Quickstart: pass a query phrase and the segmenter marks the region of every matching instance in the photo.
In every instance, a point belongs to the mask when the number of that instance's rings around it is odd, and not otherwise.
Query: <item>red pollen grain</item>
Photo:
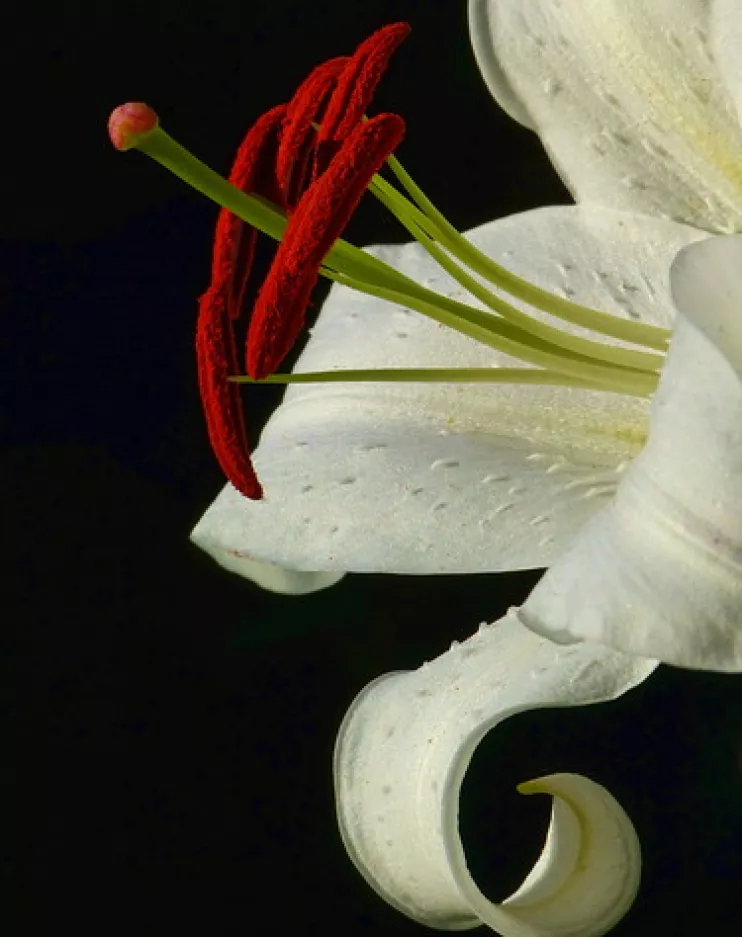
[[[381,114],[358,125],[345,140],[325,171],[304,194],[289,222],[268,275],[256,300],[248,332],[246,367],[248,374],[257,380],[274,372],[293,345],[304,324],[305,312],[323,260],[344,229],[373,176],[402,139],[405,128],[403,119],[395,114]]]

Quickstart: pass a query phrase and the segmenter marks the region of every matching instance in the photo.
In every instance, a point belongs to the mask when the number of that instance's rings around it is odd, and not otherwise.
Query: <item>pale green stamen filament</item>
[[[261,380],[242,375],[231,377],[229,381],[242,384],[282,384],[329,383],[375,383],[508,383],[561,386],[596,389],[600,387],[567,375],[545,369],[501,368],[429,368],[413,369],[391,368],[387,369],[344,369],[310,372],[295,372],[288,374],[275,374]]]
[[[422,216],[435,226],[434,237],[473,270],[503,291],[549,314],[590,330],[632,343],[665,351],[669,345],[670,331],[657,326],[636,322],[577,304],[541,288],[518,276],[500,265],[461,235],[419,188],[393,154],[386,161],[399,181],[422,212]]]
[[[327,271],[326,275],[333,280],[381,299],[411,308],[492,348],[539,367],[552,369],[578,380],[586,381],[603,389],[628,395],[647,396],[657,387],[658,373],[611,366],[565,350],[561,350],[526,333],[507,322],[486,312],[435,294],[437,302],[432,303],[369,283],[358,283],[337,272]]]
[[[553,313],[553,308],[570,311],[572,321],[630,342],[656,348],[665,347],[667,332],[569,303],[505,271],[470,244],[433,207],[392,156],[390,164],[418,204],[414,204],[378,175],[370,188],[446,271],[493,313],[436,293],[340,238],[327,255],[320,272],[323,276],[374,296],[413,309],[499,351],[546,370],[541,379],[531,377],[531,369],[501,368],[503,377],[492,377],[488,380],[534,383],[553,383],[552,375],[569,386],[592,387],[630,395],[647,396],[655,389],[663,356],[649,352],[611,346],[568,334],[526,314],[493,293],[452,258],[452,254],[501,289],[504,281],[515,297]],[[279,241],[288,223],[284,212],[264,199],[245,194],[208,168],[158,127],[141,140],[139,148],[202,193],[259,230]],[[426,376],[427,369],[414,371],[416,380],[442,380],[440,371]],[[365,380],[369,378],[347,376],[345,380]]]
[[[632,350],[597,342],[576,336],[546,324],[521,311],[493,293],[452,259],[449,255],[423,227],[417,211],[398,193],[381,178],[372,183],[371,189],[377,197],[395,216],[447,272],[469,292],[492,310],[507,320],[533,335],[557,346],[595,359],[625,367],[647,370],[655,370],[662,367],[663,357],[655,353]]]

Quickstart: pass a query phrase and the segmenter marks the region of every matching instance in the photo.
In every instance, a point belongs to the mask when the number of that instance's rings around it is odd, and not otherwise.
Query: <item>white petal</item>
[[[511,87],[506,72],[501,66],[493,39],[498,28],[498,23],[493,5],[489,0],[469,0],[468,7],[470,37],[476,61],[490,92],[502,109],[513,119],[532,130],[536,128],[526,108],[516,91]]]
[[[578,200],[676,218],[704,229],[726,233],[742,229],[742,134],[734,107],[709,49],[709,0],[529,0],[469,0],[472,39],[477,60],[491,91],[504,108],[538,133],[564,181]],[[732,53],[739,62],[739,46]]]
[[[550,828],[543,854],[519,890],[499,906],[488,901],[469,875],[458,829],[458,801],[463,778],[476,746],[493,727],[514,713],[541,707],[582,705],[613,699],[644,680],[654,669],[657,662],[632,658],[595,646],[560,647],[529,633],[512,613],[415,672],[386,675],[367,687],[353,703],[340,729],[335,756],[336,799],[340,829],[351,858],[372,887],[388,902],[418,922],[441,929],[465,929],[483,922],[505,937],[580,937],[603,934],[625,914],[634,899],[640,872],[639,845],[630,820],[608,791],[583,776],[562,774],[529,783],[524,792],[549,792],[555,797]]]
[[[742,236],[711,238],[681,251],[673,264],[671,282],[673,299],[678,310],[709,338],[742,378],[742,289],[739,284],[742,273]]]
[[[644,400],[570,389],[500,385],[328,384],[293,386],[265,429],[254,459],[267,496],[262,502],[249,502],[227,485],[196,528],[192,539],[217,557],[229,550],[296,570],[419,573],[457,573],[508,570],[547,565],[614,491],[624,466],[643,444],[648,406]],[[539,210],[490,223],[469,234],[486,252],[546,288],[571,291],[577,301],[666,326],[673,312],[665,280],[671,257],[700,233],[672,223],[593,208],[573,206]],[[420,315],[342,288],[333,288],[297,369],[439,366],[450,367],[513,365],[511,360]],[[373,249],[377,254],[435,290],[461,298],[462,292],[417,244]]]
[[[736,104],[738,116],[742,121],[742,8],[738,0],[712,0],[711,11],[710,41],[715,61],[726,84],[729,94]]]
[[[705,242],[681,256],[671,276],[681,310],[706,300],[692,315],[698,323],[710,312],[706,330],[718,337],[718,323],[725,321],[731,331],[725,336],[727,357],[692,322],[680,316],[659,390],[654,398],[650,441],[627,472],[613,501],[585,527],[567,553],[547,572],[520,612],[526,625],[556,641],[595,640],[627,652],[653,656],[681,666],[727,671],[742,671],[742,372],[731,367],[730,358],[739,355],[742,324],[742,284],[739,277],[740,238],[714,240],[714,251],[707,250]],[[719,270],[719,255],[736,261],[732,270]],[[714,262],[705,269],[700,262],[710,256]]]
[[[258,560],[241,551],[223,548],[215,543],[210,552],[214,559],[227,570],[250,580],[264,589],[281,594],[294,595],[305,595],[324,589],[336,584],[344,576],[343,572],[300,571]]]

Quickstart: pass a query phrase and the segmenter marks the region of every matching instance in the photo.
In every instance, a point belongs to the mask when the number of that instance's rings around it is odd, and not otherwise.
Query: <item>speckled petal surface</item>
[[[490,902],[471,878],[458,828],[459,798],[463,779],[475,749],[487,733],[513,714],[534,708],[584,705],[614,699],[646,679],[656,667],[656,662],[622,655],[595,644],[561,647],[531,634],[512,612],[416,671],[384,676],[367,687],[352,704],[339,731],[335,755],[335,785],[339,825],[348,853],[369,884],[388,902],[413,919],[439,929],[460,930],[484,923],[505,937],[594,937],[608,931],[630,908],[640,879],[640,846],[628,816],[606,789],[579,775],[559,774],[523,785],[523,793],[551,793],[554,797],[551,823],[542,855],[518,891],[499,905]]]
[[[611,496],[627,463],[643,445],[648,406],[645,400],[592,391],[519,385],[328,384],[292,386],[265,429],[254,460],[267,497],[261,502],[249,502],[227,485],[193,532],[195,542],[218,558],[229,552],[300,571],[356,571],[412,573],[466,573],[534,567],[549,564],[582,525]],[[669,325],[673,314],[666,281],[669,263],[679,248],[702,235],[673,223],[585,206],[541,209],[492,222],[470,233],[471,239],[493,257],[538,284],[591,306],[656,324]],[[501,367],[520,363],[410,311],[336,286],[330,294],[296,370],[389,367]],[[373,248],[376,254],[437,291],[465,299],[461,289],[416,244]],[[250,577],[250,565],[234,569]]]
[[[554,164],[576,199],[680,220],[710,231],[728,233],[742,229],[742,133],[728,85],[739,76],[738,54],[727,56],[724,76],[714,60],[714,43],[710,40],[712,7],[719,7],[717,35],[731,24],[738,28],[739,13],[728,13],[735,0],[727,0],[727,16],[721,16],[721,4],[696,0],[469,0],[470,27],[475,54],[489,89],[506,111],[538,133]]]

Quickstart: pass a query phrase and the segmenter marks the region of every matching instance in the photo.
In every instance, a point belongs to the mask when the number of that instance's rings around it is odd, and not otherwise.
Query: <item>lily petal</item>
[[[714,59],[724,80],[729,93],[736,104],[738,116],[742,123],[742,58],[739,53],[742,46],[742,8],[736,0],[712,0],[711,11],[710,41]]]
[[[682,250],[673,263],[671,279],[672,296],[678,311],[706,336],[726,358],[742,380],[742,288],[739,283],[742,269],[742,236],[712,238]]]
[[[742,134],[735,109],[712,55],[708,38],[710,4],[705,0],[547,0],[469,0],[470,29],[476,58],[492,94],[509,113],[538,133],[559,173],[576,199],[676,219],[710,231],[728,233],[742,229]]]
[[[586,526],[565,555],[551,567],[520,611],[523,622],[555,641],[594,640],[627,652],[653,656],[681,666],[724,671],[742,671],[742,285],[738,277],[742,258],[742,238],[717,238],[685,249],[671,271],[672,287],[680,315],[659,389],[654,397],[649,441],[626,474],[612,502]]]
[[[588,644],[563,649],[526,631],[512,611],[501,620],[478,631],[473,637],[414,672],[386,675],[368,686],[353,703],[340,729],[335,754],[335,782],[339,825],[348,852],[364,878],[385,900],[416,921],[441,929],[465,929],[483,922],[505,937],[589,937],[607,932],[629,909],[639,884],[640,848],[629,818],[607,790],[580,775],[559,774],[523,785],[522,793],[550,792],[555,798],[545,851],[519,890],[499,906],[483,895],[470,876],[458,830],[458,801],[463,777],[477,745],[490,730],[511,715],[534,708],[583,705],[614,699],[649,677],[657,662],[630,657]]]
[[[214,553],[214,557],[221,566],[230,571],[249,579],[265,590],[288,595],[306,595],[330,587],[343,579],[344,572],[304,572],[286,568],[252,558],[249,554],[234,550],[219,550]]]
[[[297,570],[418,573],[464,573],[520,569],[549,564],[614,491],[625,467],[644,442],[648,402],[608,393],[521,385],[368,384],[294,385],[270,420],[253,458],[266,492],[262,502],[249,502],[228,485],[195,528],[192,540],[217,558],[228,550]],[[671,222],[586,207],[565,206],[528,212],[482,226],[468,235],[488,254],[539,285],[571,294],[576,301],[661,325],[669,325],[674,312],[665,281],[667,267],[678,249],[701,235]],[[336,286],[331,292],[296,370],[389,367],[512,367],[513,360],[408,310]],[[462,291],[417,244],[372,249],[375,254],[437,291],[461,298]]]

